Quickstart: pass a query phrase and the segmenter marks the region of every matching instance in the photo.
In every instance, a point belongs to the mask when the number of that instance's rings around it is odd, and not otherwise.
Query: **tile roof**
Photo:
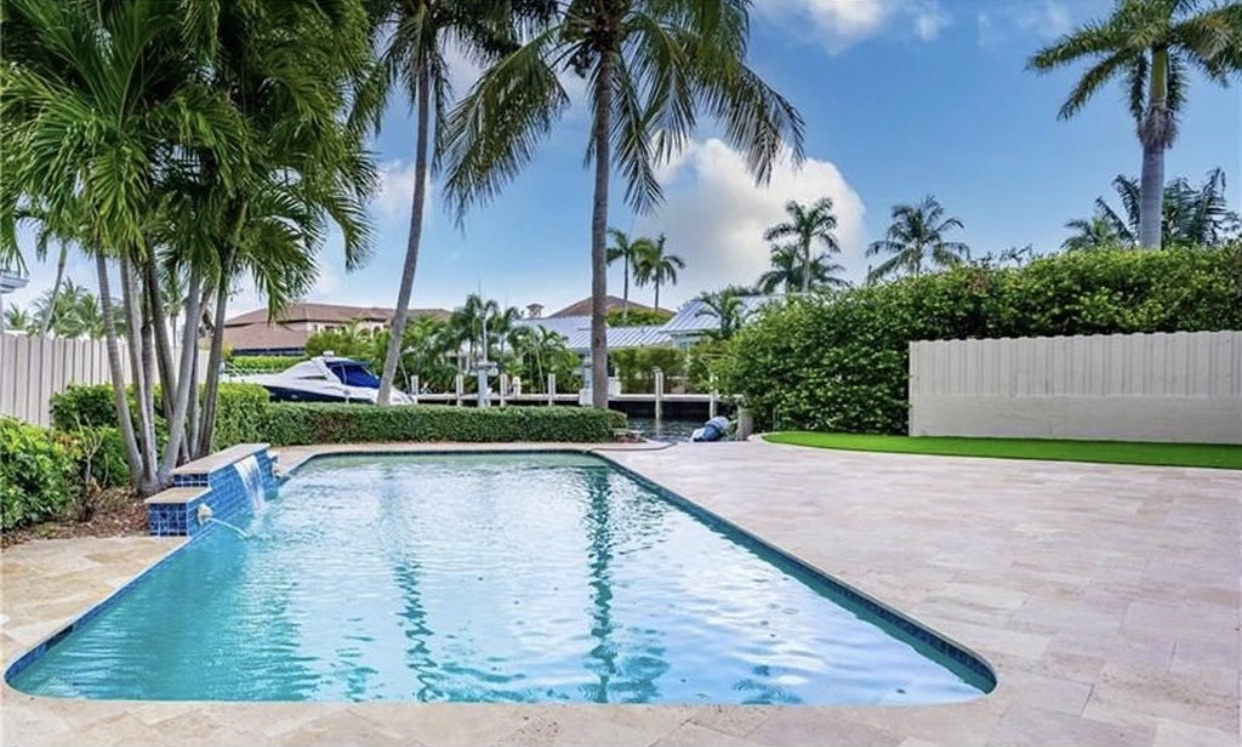
[[[351,321],[374,321],[387,322],[391,320],[393,313],[393,308],[377,307],[365,307],[329,304],[299,302],[288,304],[272,322],[308,322],[347,323]],[[269,321],[267,308],[260,308],[225,320],[225,327],[265,324]],[[445,309],[433,308],[420,309],[412,308],[409,313],[413,317],[433,316],[446,320],[452,313]]]
[[[589,316],[591,312],[591,297],[587,297],[542,318],[552,318]],[[624,307],[625,303],[624,299],[609,294],[605,299],[606,312],[619,311]],[[643,311],[654,311],[652,307],[640,304],[631,299],[628,308]]]

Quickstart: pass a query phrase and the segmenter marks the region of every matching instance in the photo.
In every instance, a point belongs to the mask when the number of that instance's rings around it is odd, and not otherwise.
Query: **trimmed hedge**
[[[76,466],[68,444],[53,431],[19,422],[14,419],[0,417],[0,529],[8,530],[48,519],[62,514],[73,496],[71,481]]]
[[[234,356],[229,361],[232,367],[240,372],[251,373],[280,373],[306,358],[289,356]]]
[[[267,405],[267,427],[257,440],[279,445],[298,445],[318,443],[410,442],[505,442],[524,441],[605,442],[614,440],[614,428],[624,427],[625,416],[617,412],[592,408],[545,407],[505,407],[481,409],[428,405],[377,407],[353,404],[320,404],[274,403]]]
[[[729,357],[715,367],[728,393],[741,396],[754,412],[758,428],[869,433],[906,433],[908,412],[908,345],[909,341],[1242,329],[1242,244],[1220,249],[1108,250],[1064,254],[1037,259],[1025,267],[999,269],[971,266],[854,290],[828,298],[799,300],[768,309],[731,340]]]
[[[220,383],[215,426],[212,442],[212,451],[218,451],[240,443],[254,442],[264,440],[256,436],[264,430],[267,420],[267,409],[269,405],[269,393],[264,387],[254,384]]]

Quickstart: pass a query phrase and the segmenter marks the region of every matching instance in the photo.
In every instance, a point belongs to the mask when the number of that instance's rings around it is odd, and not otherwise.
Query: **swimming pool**
[[[955,702],[979,697],[995,684],[983,663],[644,481],[598,457],[565,454],[333,456],[308,462],[259,510],[238,520],[246,538],[218,525],[188,544],[9,680],[17,690],[46,696],[112,699],[329,701],[894,704]]]

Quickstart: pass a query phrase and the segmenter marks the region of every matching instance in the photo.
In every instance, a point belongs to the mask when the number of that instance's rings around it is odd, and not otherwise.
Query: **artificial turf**
[[[1046,460],[1231,469],[1242,469],[1242,446],[1237,445],[993,438],[921,437],[791,431],[769,434],[764,437],[769,442],[821,448],[861,451],[978,457]]]

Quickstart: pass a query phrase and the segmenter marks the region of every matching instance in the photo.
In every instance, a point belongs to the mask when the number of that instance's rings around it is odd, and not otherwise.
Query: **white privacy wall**
[[[910,435],[1027,437],[1242,444],[1242,331],[1223,331],[982,340],[928,341],[910,343]]]
[[[50,425],[50,396],[66,389],[71,384],[94,384],[110,382],[105,340],[73,340],[0,334],[0,416],[7,416],[44,426]],[[123,362],[129,359],[123,342],[120,347]],[[127,377],[129,367],[126,362],[125,367]]]

